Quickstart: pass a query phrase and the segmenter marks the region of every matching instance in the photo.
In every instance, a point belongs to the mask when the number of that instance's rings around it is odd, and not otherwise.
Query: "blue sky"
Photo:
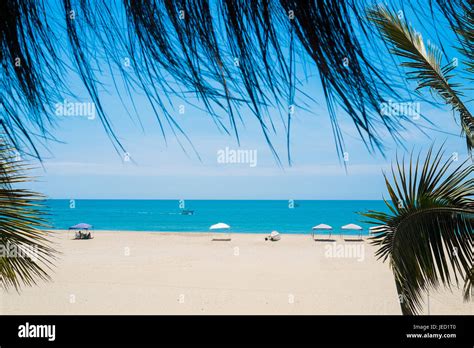
[[[351,120],[339,110],[338,114],[348,153],[347,172],[338,157],[324,98],[316,75],[311,77],[302,89],[318,102],[310,105],[311,112],[296,108],[293,120],[291,138],[293,166],[286,164],[286,142],[285,133],[276,110],[269,109],[277,124],[277,133],[272,135],[272,142],[283,160],[283,168],[278,165],[262,135],[260,127],[247,109],[238,110],[246,125],[239,125],[242,150],[256,151],[257,165],[252,167],[247,163],[218,163],[218,151],[226,149],[239,150],[236,139],[220,131],[207,113],[193,106],[197,101],[191,98],[185,101],[173,100],[173,109],[176,120],[188,135],[199,154],[201,161],[192,152],[184,153],[171,132],[167,132],[168,140],[166,145],[154,115],[144,96],[139,93],[132,94],[141,120],[131,119],[123,107],[113,86],[110,74],[105,73],[100,77],[105,86],[101,92],[102,100],[119,138],[133,161],[124,161],[125,155],[117,155],[98,118],[57,116],[53,133],[60,142],[48,141],[47,146],[49,153],[43,151],[44,167],[34,171],[39,180],[29,186],[53,198],[81,199],[86,198],[143,199],[381,199],[386,193],[382,172],[388,169],[396,154],[402,155],[406,151],[398,146],[385,134],[386,158],[378,154],[370,154],[358,136]],[[420,105],[422,115],[426,115],[439,131],[425,129],[431,139],[412,126],[403,134],[407,149],[426,149],[434,141],[439,145],[446,140],[446,154],[457,152],[462,160],[467,155],[465,141],[460,135],[460,127],[447,107],[436,108],[422,101]],[[73,102],[85,102],[89,101],[77,76],[71,72],[70,82],[79,98],[67,98]],[[184,115],[179,113],[179,105],[185,105]],[[417,124],[428,126],[427,121],[417,120]],[[454,50],[449,50],[453,57],[458,56]],[[431,37],[421,31],[426,39]],[[221,112],[224,121],[228,117]]]

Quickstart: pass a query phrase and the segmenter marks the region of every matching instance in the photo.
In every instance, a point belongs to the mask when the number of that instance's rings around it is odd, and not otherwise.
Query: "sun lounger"
[[[219,234],[214,234],[212,237],[212,241],[231,241],[231,235],[226,233],[217,233]]]
[[[314,233],[314,231],[313,230],[312,237],[314,241],[323,242],[335,242],[336,240],[332,238],[332,233],[330,233],[327,235],[319,235]]]
[[[349,242],[362,242],[365,240],[362,237],[362,235],[358,235],[360,236],[348,237],[349,236],[344,237],[344,241]]]
[[[335,242],[336,240],[332,238],[331,237],[331,236],[326,237],[322,237],[317,235],[313,235],[313,240],[319,242]]]

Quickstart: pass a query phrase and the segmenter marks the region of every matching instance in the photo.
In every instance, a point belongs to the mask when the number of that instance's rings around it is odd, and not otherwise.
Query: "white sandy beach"
[[[50,282],[40,282],[37,287],[25,288],[19,295],[13,290],[1,293],[0,314],[401,314],[394,282],[388,264],[375,259],[374,254],[376,248],[365,242],[345,242],[338,237],[335,243],[314,242],[309,235],[283,235],[279,242],[264,241],[263,234],[232,234],[231,242],[213,241],[208,233],[165,233],[96,231],[94,240],[72,240],[73,234],[66,231],[56,231],[57,249],[62,252]],[[430,292],[430,314],[473,314],[473,304],[463,302],[460,290]],[[364,245],[359,249],[345,246],[354,244]]]

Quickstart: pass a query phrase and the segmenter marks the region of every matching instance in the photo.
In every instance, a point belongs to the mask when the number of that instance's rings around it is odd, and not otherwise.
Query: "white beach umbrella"
[[[342,226],[341,229],[346,230],[363,230],[363,228],[362,227],[355,224],[349,224]]]
[[[316,230],[330,230],[334,229],[330,226],[326,224],[320,224],[315,226],[311,229]]]
[[[212,240],[216,240],[220,241],[225,240],[229,241],[231,240],[230,233],[224,233],[224,231],[230,230],[230,226],[224,223],[218,223],[213,225],[209,227],[209,229],[216,232],[213,237]]]
[[[333,229],[332,227],[326,224],[321,224],[317,225],[312,228],[313,232],[312,235],[314,239],[314,231],[317,230],[329,230],[329,231]],[[330,238],[331,234],[331,232],[329,235]]]
[[[358,230],[359,232],[359,239],[357,240],[361,240],[362,235],[361,231],[364,229],[360,226],[355,224],[349,224],[341,227],[341,229],[346,230]],[[349,239],[344,239],[347,240]]]
[[[218,223],[210,226],[210,230],[223,230],[230,229],[230,226],[224,223]]]

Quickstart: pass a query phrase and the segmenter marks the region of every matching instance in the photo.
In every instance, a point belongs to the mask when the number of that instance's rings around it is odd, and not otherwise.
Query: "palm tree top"
[[[453,72],[457,65],[450,61],[442,65],[443,54],[442,49],[429,42],[426,46],[420,33],[416,32],[408,23],[394,12],[381,5],[368,9],[368,19],[374,23],[390,46],[390,52],[402,59],[401,66],[408,69],[408,78],[417,82],[417,90],[429,89],[440,97],[459,114],[463,132],[466,137],[467,148],[470,152],[474,147],[474,117],[468,108],[466,103],[463,99],[465,96],[461,89],[461,84],[452,81],[454,77]],[[472,11],[465,11],[465,16],[461,18],[464,24],[460,26],[466,29],[454,29],[465,40],[459,40],[459,49],[465,59],[466,71],[469,75],[468,79],[472,81],[472,59],[474,52],[471,50],[474,44],[472,33],[468,28],[474,29],[474,16]]]
[[[371,211],[361,214],[371,219],[371,223],[384,226],[377,229],[372,240],[373,244],[380,246],[376,254],[380,259],[388,260],[393,271],[403,314],[417,314],[422,309],[422,294],[431,288],[440,286],[451,287],[453,283],[457,284],[460,276],[464,283],[465,300],[469,300],[474,282],[472,241],[474,226],[474,166],[469,159],[456,165],[452,158],[444,159],[445,155],[441,148],[435,153],[431,147],[422,161],[419,156],[410,156],[407,167],[403,158],[392,165],[391,175],[386,174],[385,179],[390,198],[386,203],[390,213]]]

